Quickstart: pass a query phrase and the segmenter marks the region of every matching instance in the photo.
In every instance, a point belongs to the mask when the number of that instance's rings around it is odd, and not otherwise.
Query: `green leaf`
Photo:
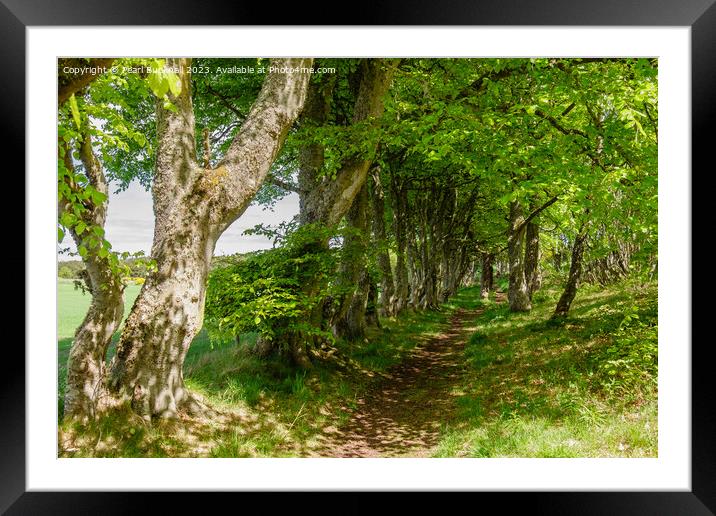
[[[73,226],[77,220],[76,217],[73,213],[67,212],[63,212],[60,218],[60,222],[64,227],[68,228]]]
[[[91,190],[90,194],[92,201],[95,205],[100,205],[106,201],[107,199],[107,195],[103,193],[96,190]]]
[[[134,133],[133,137],[135,141],[139,146],[143,148],[146,145],[147,141],[145,136],[141,133]]]
[[[69,99],[69,104],[72,114],[73,119],[79,131],[81,127],[81,119],[77,101],[74,94],[72,94]]]
[[[82,235],[82,233],[84,233],[87,228],[87,224],[85,222],[81,221],[79,222],[78,222],[75,228],[75,230],[78,235]]]
[[[165,98],[163,104],[164,109],[166,109],[175,113],[178,113],[178,110],[176,106],[167,98]]]
[[[163,98],[166,94],[169,88],[169,86],[165,80],[163,80],[164,75],[160,72],[153,72],[148,74],[147,78],[147,82],[149,86],[155,95],[160,98]]]
[[[61,229],[63,228],[58,227],[58,242],[61,242],[64,238],[64,231]]]
[[[181,92],[182,87],[180,79],[175,73],[171,72],[165,75],[168,85],[169,89],[174,96],[178,96]]]

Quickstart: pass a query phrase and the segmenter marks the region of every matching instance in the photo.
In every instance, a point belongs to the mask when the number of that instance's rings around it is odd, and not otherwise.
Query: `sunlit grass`
[[[638,288],[628,282],[605,289],[582,287],[569,318],[557,324],[548,322],[560,290],[547,287],[535,294],[530,314],[510,314],[505,302],[479,301],[479,288],[464,289],[436,312],[408,312],[395,319],[382,319],[382,329],[372,328],[364,342],[340,342],[330,359],[317,360],[311,371],[293,369],[284,355],[261,360],[251,352],[256,335],[242,335],[241,342],[210,342],[204,330],[194,340],[185,363],[184,375],[188,387],[221,415],[190,420],[145,422],[127,410],[115,412],[82,429],[68,424],[61,425],[60,437],[63,456],[146,457],[289,457],[322,455],[324,430],[345,426],[365,389],[416,348],[447,329],[452,315],[459,309],[480,313],[465,325],[471,329],[464,351],[468,373],[451,387],[457,417],[442,425],[441,438],[431,454],[438,457],[652,457],[657,455],[657,406],[655,366],[626,361],[631,370],[610,374],[605,365],[616,356],[614,340],[627,310],[635,310],[644,326],[628,334],[634,343],[656,331],[656,284]]]
[[[471,367],[462,387],[465,394],[458,399],[459,417],[446,432],[435,452],[434,456],[500,457],[657,457],[657,399],[655,366],[648,357],[627,363],[631,370],[610,371],[606,365],[627,341],[619,340],[619,327],[629,309],[635,309],[644,325],[632,331],[638,338],[649,338],[656,335],[656,285],[639,286],[626,282],[607,288],[586,287],[581,289],[568,319],[555,325],[549,320],[560,290],[547,288],[535,294],[531,313],[510,314],[506,304],[486,303],[476,322],[477,329],[466,344],[465,357]],[[458,305],[475,297],[465,289],[455,300]]]

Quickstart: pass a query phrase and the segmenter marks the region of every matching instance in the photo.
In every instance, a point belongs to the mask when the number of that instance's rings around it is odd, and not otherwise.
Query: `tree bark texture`
[[[588,234],[587,229],[588,224],[584,223],[575,238],[572,249],[570,269],[565,287],[556,306],[555,311],[552,317],[555,318],[566,317],[573,301],[576,295],[582,270],[583,257]]]
[[[539,268],[540,251],[539,230],[539,223],[535,217],[531,222],[527,223],[525,233],[525,275],[529,297],[532,301],[532,295],[541,287],[541,276]]]
[[[370,285],[370,279],[368,275],[366,258],[367,244],[366,240],[368,231],[367,208],[368,200],[367,187],[365,183],[360,190],[346,216],[347,225],[350,231],[346,236],[344,242],[344,252],[339,273],[340,285],[350,290],[344,294],[338,310],[334,327],[334,331],[337,336],[350,340],[364,339],[366,327],[365,313]]]
[[[317,189],[322,179],[321,174],[325,158],[325,150],[323,145],[319,143],[306,143],[300,147],[298,155],[299,169],[298,176],[299,198],[299,224],[305,224],[318,221],[311,218],[315,211],[310,209],[310,192]],[[319,127],[326,122],[330,110],[335,80],[319,83],[312,81],[309,85],[305,106],[299,120],[302,127]]]
[[[396,302],[395,289],[387,242],[385,224],[385,198],[381,180],[379,168],[374,168],[371,175],[372,179],[371,184],[370,197],[372,212],[372,228],[375,247],[377,264],[381,274],[380,297],[380,315],[384,317],[393,317],[396,312]]]
[[[525,227],[523,210],[520,204],[516,201],[511,201],[509,209],[508,252],[509,268],[509,279],[508,298],[510,310],[514,312],[522,312],[531,310],[531,304],[525,275],[524,256]]]
[[[124,309],[123,296],[124,286],[121,280],[113,270],[107,257],[103,258],[98,253],[98,249],[89,249],[83,260],[87,272],[86,281],[91,294],[91,304],[85,317],[75,333],[68,357],[63,417],[81,420],[93,419],[97,413],[111,405],[111,400],[105,387],[106,371],[106,354],[113,335],[121,321]],[[80,157],[90,184],[98,191],[108,195],[108,186],[100,164],[94,155],[89,134],[85,134],[80,147]],[[91,203],[81,219],[89,226],[104,228],[106,218],[108,201],[98,204]],[[67,170],[74,170],[69,148],[66,148],[64,159]],[[74,228],[70,228],[70,233],[79,249],[83,239]],[[60,213],[71,208],[65,200],[60,200],[59,207]],[[76,184],[69,187],[76,188]]]
[[[188,59],[167,59],[168,66],[180,67],[181,93],[172,100],[176,110],[169,110],[157,105],[157,153],[155,175],[152,189],[155,218],[155,229],[151,255],[156,262],[157,270],[148,276],[127,320],[111,365],[110,388],[121,397],[130,400],[135,411],[147,418],[156,415],[173,418],[181,408],[200,410],[200,406],[186,390],[183,378],[183,363],[192,340],[202,327],[207,278],[215,244],[222,232],[242,214],[261,185],[291,126],[299,114],[305,100],[309,77],[307,72],[286,73],[272,72],[266,76],[261,90],[248,115],[221,162],[214,169],[205,169],[198,164],[196,158],[194,117]],[[295,58],[272,60],[274,66],[297,68],[311,66],[312,60]]]
[[[481,289],[480,298],[484,300],[488,299],[490,292],[493,288],[494,278],[494,264],[493,266],[494,255],[491,253],[482,252],[481,255]]]

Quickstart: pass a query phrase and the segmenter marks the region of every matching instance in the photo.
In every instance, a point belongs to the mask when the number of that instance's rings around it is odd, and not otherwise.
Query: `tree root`
[[[193,418],[210,418],[219,415],[219,412],[208,404],[201,395],[187,390],[186,393],[186,397],[181,403],[179,409],[182,412]]]

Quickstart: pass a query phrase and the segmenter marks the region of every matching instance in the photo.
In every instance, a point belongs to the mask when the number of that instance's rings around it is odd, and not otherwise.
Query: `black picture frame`
[[[462,25],[687,26],[691,28],[692,130],[692,164],[706,174],[714,168],[706,145],[712,145],[708,129],[716,120],[716,0],[456,0],[439,4],[423,0],[400,0],[371,9],[355,7],[355,15],[340,14],[333,4],[322,6],[294,3],[278,8],[270,2],[221,3],[217,0],[176,0],[104,2],[100,0],[0,0],[0,30],[4,48],[0,58],[2,119],[8,131],[4,143],[10,149],[23,149],[25,134],[26,45],[25,30],[27,26],[140,25],[316,25],[316,13],[321,11],[326,25]],[[688,492],[596,492],[472,493],[480,504],[490,501],[523,504],[530,512],[554,514],[681,514],[696,515],[716,514],[716,412],[713,405],[714,387],[709,357],[710,339],[692,342],[692,490]],[[0,431],[0,511],[12,514],[122,514],[148,508],[146,497],[160,503],[166,511],[188,508],[186,493],[134,493],[26,492],[25,445],[25,355],[22,349],[16,349],[15,367],[6,367],[0,378],[0,413],[4,416]],[[374,506],[376,493],[351,493],[343,502],[344,512],[366,512]],[[226,503],[232,494],[209,493],[212,505]],[[246,505],[265,494],[236,493]],[[412,493],[411,504],[423,505],[424,493]],[[285,497],[271,494],[271,507],[275,510]],[[454,494],[451,504],[459,504],[462,495]],[[335,512],[324,498],[324,510]],[[20,166],[24,170],[24,155],[20,152]],[[27,196],[32,185],[26,185]]]

